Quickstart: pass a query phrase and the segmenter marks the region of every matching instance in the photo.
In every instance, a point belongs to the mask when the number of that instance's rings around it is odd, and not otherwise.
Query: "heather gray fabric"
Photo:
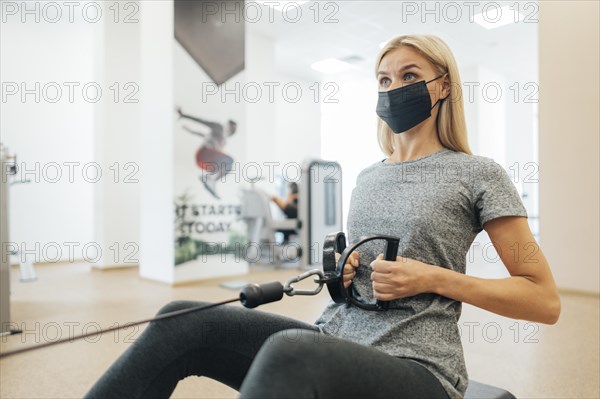
[[[352,194],[348,218],[348,239],[350,244],[357,242],[360,237],[374,235],[389,235],[401,238],[398,255],[464,273],[466,266],[466,256],[472,242],[487,221],[504,216],[527,216],[524,206],[506,171],[491,159],[457,152],[445,148],[421,158],[399,163],[377,162],[360,173]],[[330,302],[315,324],[325,333],[379,349],[391,355],[415,360],[428,369],[437,377],[451,398],[462,398],[466,389],[468,380],[457,322],[461,311],[461,303],[435,294],[422,294],[413,297],[392,301],[390,310],[383,312],[373,312]],[[372,298],[370,263],[383,251],[383,241],[373,241],[360,247],[361,258],[354,284],[365,299]]]

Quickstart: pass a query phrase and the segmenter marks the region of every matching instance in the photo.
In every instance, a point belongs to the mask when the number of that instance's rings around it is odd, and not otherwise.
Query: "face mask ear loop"
[[[440,113],[438,109],[438,112],[436,116],[436,125],[438,133],[438,140],[439,138],[439,123]],[[434,105],[431,109],[431,110],[439,103],[443,102],[445,99],[445,98],[443,99],[438,99]]]
[[[427,84],[440,78],[448,74],[447,72],[431,80],[426,82],[426,84]],[[445,99],[438,99],[435,104],[431,107],[431,110],[433,110],[438,103],[444,100]],[[439,114],[438,115],[439,117]]]
[[[431,79],[431,80],[426,82],[426,84],[427,84],[440,78],[446,75],[446,73],[443,74],[435,78]]]

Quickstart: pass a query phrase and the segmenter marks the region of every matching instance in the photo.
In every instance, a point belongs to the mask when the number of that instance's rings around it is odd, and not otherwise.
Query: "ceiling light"
[[[328,58],[311,64],[311,68],[320,72],[328,74],[338,73],[347,70],[351,68],[351,64],[339,60],[334,58]]]
[[[496,28],[520,21],[523,19],[523,14],[510,8],[514,6],[505,6],[500,8],[496,7],[495,10],[490,10],[491,6],[486,9],[485,16],[481,13],[474,15],[474,21],[481,26],[487,29],[492,29]]]

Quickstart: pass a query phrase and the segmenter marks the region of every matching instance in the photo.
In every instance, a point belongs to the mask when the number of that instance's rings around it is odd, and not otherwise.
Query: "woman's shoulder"
[[[449,150],[446,156],[441,158],[444,167],[453,168],[460,168],[461,175],[471,178],[483,178],[491,176],[497,176],[504,172],[504,168],[492,158],[480,155],[470,154],[457,151]]]
[[[488,165],[496,162],[491,158],[479,155],[473,154],[468,154],[460,151],[456,151],[451,149],[447,149],[446,154],[448,156],[441,158],[450,161],[466,163],[476,165]]]
[[[359,179],[369,175],[373,173],[377,173],[377,171],[384,163],[385,158],[381,160],[377,161],[370,164],[362,169],[359,173],[357,177]]]
[[[357,181],[365,179],[369,179],[385,172],[390,172],[401,173],[397,171],[405,168],[409,172],[413,174],[418,172],[422,169],[428,171],[432,168],[440,168],[448,174],[454,176],[461,176],[470,179],[485,176],[495,176],[503,171],[503,167],[492,158],[479,155],[469,154],[447,148],[434,156],[418,160],[414,163],[409,162],[393,164],[387,163],[382,159],[372,163],[362,169],[357,176]]]

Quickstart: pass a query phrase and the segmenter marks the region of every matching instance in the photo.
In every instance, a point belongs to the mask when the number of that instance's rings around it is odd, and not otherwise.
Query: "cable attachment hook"
[[[284,294],[289,296],[300,295],[317,295],[322,289],[327,280],[324,280],[324,275],[322,271],[318,269],[312,269],[287,281],[284,287],[279,281],[260,284],[249,284],[242,288],[240,292],[240,300],[243,305],[248,308],[254,308],[261,305],[281,300]],[[314,281],[318,286],[313,290],[296,290],[292,285],[303,280],[313,275],[319,276]]]
[[[318,269],[312,269],[301,274],[287,281],[284,287],[284,293],[289,296],[300,295],[305,295],[309,296],[316,295],[321,291],[325,283],[322,281],[325,277],[323,272]],[[301,281],[313,275],[320,277],[313,280],[317,285],[314,290],[296,290],[293,286],[293,284]]]

